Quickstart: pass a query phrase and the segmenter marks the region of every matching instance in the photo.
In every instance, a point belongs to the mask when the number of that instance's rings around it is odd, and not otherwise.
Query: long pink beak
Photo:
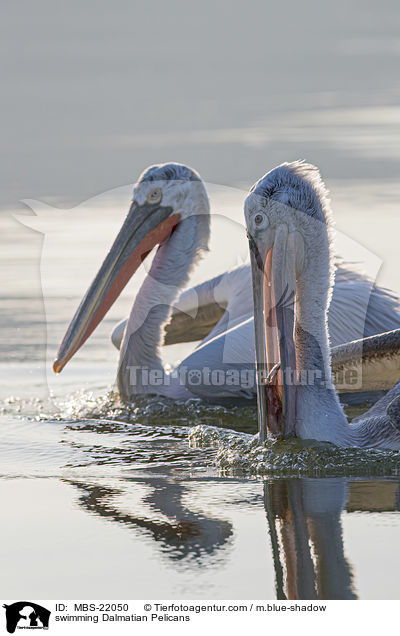
[[[54,373],[60,373],[63,368],[89,337],[104,317],[139,266],[153,248],[167,239],[180,221],[180,214],[172,214],[172,208],[164,206],[147,204],[139,206],[137,202],[133,202],[123,225],[96,276],[85,295],[69,325],[58,351],[53,366]]]

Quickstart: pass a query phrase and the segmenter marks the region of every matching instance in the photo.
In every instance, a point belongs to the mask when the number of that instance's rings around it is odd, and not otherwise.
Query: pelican
[[[371,337],[397,329],[400,322],[399,300],[393,293],[374,284],[368,277],[338,261],[332,298],[328,313],[328,324],[332,354],[332,367],[336,377],[351,369],[363,369],[357,376],[363,380],[359,387],[340,385],[340,392],[344,399],[352,402],[363,401],[375,391],[386,391],[391,388],[400,370],[399,352],[400,348],[400,332],[396,331],[383,342]],[[218,369],[228,374],[238,361],[242,370],[252,371],[255,356],[253,307],[253,299],[250,264],[244,264],[182,292],[174,304],[169,324],[165,324],[164,344],[169,345],[186,342],[201,341],[194,352],[183,361],[189,374],[205,368]],[[199,381],[190,385],[191,392],[204,400],[220,400],[232,398],[256,398],[255,382],[251,388],[234,385],[210,385]],[[126,318],[114,328],[111,338],[115,347],[119,350],[127,322]],[[384,345],[389,355],[385,359],[371,355]]]
[[[95,329],[142,261],[155,245],[159,245],[148,274],[135,299],[129,319],[119,324],[111,338],[120,351],[117,384],[120,395],[128,401],[138,394],[155,393],[178,399],[198,397],[212,401],[239,399],[256,399],[256,385],[254,378],[254,337],[250,267],[243,266],[181,293],[188,281],[192,270],[208,247],[210,228],[209,203],[205,187],[198,173],[185,165],[171,163],[151,166],[143,172],[133,189],[133,199],[125,221],[98,273],[84,297],[66,332],[53,366],[58,374]],[[360,303],[360,288],[363,284],[369,298],[371,283],[342,267],[338,271],[336,301],[331,305],[333,344],[338,345],[365,333],[362,329],[365,319],[360,308],[366,302]],[[375,287],[372,292],[370,305],[376,309],[367,313],[367,335],[394,327],[397,305],[393,296]],[[201,344],[170,374],[165,372],[161,358],[161,344],[201,339]],[[379,312],[382,328],[375,317]]]
[[[245,201],[245,216],[249,240],[253,285],[256,358],[258,373],[257,393],[259,410],[259,433],[262,441],[268,434],[286,438],[291,436],[329,442],[346,447],[371,447],[400,450],[400,381],[366,413],[349,423],[343,410],[332,382],[327,313],[332,294],[334,267],[332,249],[332,218],[327,193],[317,168],[304,162],[284,163],[265,175],[254,185]],[[398,337],[398,331],[378,336],[377,343]],[[340,353],[343,360],[349,353],[350,346]],[[379,347],[370,346],[379,359]],[[388,349],[383,347],[382,357],[388,357]]]
[[[204,184],[197,172],[181,164],[169,163],[151,166],[143,172],[133,190],[133,197],[127,217],[100,269],[85,295],[66,332],[53,365],[54,373],[59,373],[71,357],[77,352],[100,322],[138,267],[155,246],[159,246],[148,274],[135,299],[130,316],[125,327],[121,345],[117,382],[119,393],[126,400],[137,394],[158,393],[180,399],[184,399],[192,395],[185,385],[185,379],[178,375],[173,376],[164,372],[160,352],[164,326],[169,320],[174,302],[182,288],[187,284],[191,271],[208,247],[210,228],[209,202]]]

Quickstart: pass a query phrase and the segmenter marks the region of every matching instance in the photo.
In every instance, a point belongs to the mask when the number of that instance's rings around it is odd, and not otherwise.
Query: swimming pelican
[[[384,358],[371,355],[375,349],[383,347],[382,338],[378,341],[370,336],[396,330],[400,323],[400,306],[398,298],[391,292],[376,285],[367,277],[339,261],[336,269],[332,300],[328,312],[328,327],[332,352],[332,367],[336,377],[342,376],[351,369],[362,366],[363,372],[357,375],[363,381],[357,387],[340,385],[340,395],[352,393],[343,399],[354,402],[365,401],[365,394],[390,389],[400,373],[400,332],[393,333],[391,338],[385,337],[385,347],[393,353]],[[165,327],[164,345],[188,342],[201,341],[194,352],[184,361],[189,373],[207,367],[228,373],[236,361],[241,361],[240,369],[251,371],[255,356],[253,307],[253,300],[250,265],[245,264],[235,268],[182,292],[174,304],[170,321]],[[192,384],[190,391],[203,399],[214,400],[239,396],[238,386],[234,385],[211,385],[198,382]],[[127,320],[123,320],[112,331],[112,341],[116,349],[120,348]],[[242,384],[240,392],[241,398],[256,398],[255,385],[247,390]],[[344,355],[344,342],[347,346]],[[356,399],[355,392],[360,395]]]
[[[349,424],[332,383],[331,360],[327,322],[327,313],[332,292],[334,266],[332,252],[331,213],[326,191],[318,171],[314,166],[299,162],[279,166],[267,174],[254,185],[245,202],[245,215],[249,241],[253,282],[255,338],[257,367],[259,371],[258,394],[260,439],[265,439],[267,432],[275,436],[288,437],[294,435],[300,438],[331,442],[341,446],[376,447],[400,450],[400,381],[366,413]],[[377,342],[395,337],[397,332],[378,337]],[[380,357],[378,348],[370,346],[376,357]],[[383,348],[382,357],[388,356],[387,348]],[[347,351],[341,351],[343,360]]]
[[[249,267],[239,268],[180,294],[187,283],[192,270],[208,245],[210,226],[209,203],[203,182],[195,171],[183,165],[170,163],[150,167],[143,173],[134,187],[132,203],[126,219],[108,255],[82,301],[68,328],[54,363],[54,372],[59,372],[93,332],[139,265],[155,245],[160,245],[148,274],[137,295],[128,321],[121,323],[113,333],[113,340],[120,350],[117,384],[122,398],[129,399],[139,393],[156,393],[180,399],[196,396],[213,401],[236,398],[255,399],[256,389],[254,378],[254,334],[252,312],[251,276]],[[364,317],[360,308],[369,297],[371,285],[342,267],[337,280],[337,301],[332,304],[332,328],[335,345],[363,334],[362,327]],[[396,302],[393,297],[378,289],[372,289],[370,306],[378,307],[378,312],[367,312],[367,327],[370,333],[392,328]],[[171,374],[165,373],[161,360],[160,347],[164,342],[192,341],[202,339],[201,345]],[[364,303],[360,302],[360,288],[364,284]],[[380,309],[382,329],[375,318]],[[215,383],[209,376],[217,372]]]
[[[202,180],[194,170],[181,164],[170,163],[148,167],[142,174],[133,189],[133,199],[126,219],[99,271],[84,297],[66,332],[53,365],[54,372],[59,373],[68,361],[83,344],[97,326],[141,263],[155,246],[159,246],[149,272],[136,297],[125,329],[121,347],[117,383],[120,395],[127,400],[138,393],[159,393],[177,398],[191,397],[181,376],[172,377],[164,372],[160,354],[164,326],[170,318],[173,303],[182,288],[187,283],[192,269],[208,246],[210,221],[208,197]]]

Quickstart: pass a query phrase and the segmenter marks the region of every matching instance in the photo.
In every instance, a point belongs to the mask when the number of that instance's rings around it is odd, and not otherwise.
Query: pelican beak
[[[104,317],[132,276],[155,245],[162,243],[167,239],[180,221],[180,214],[172,214],[172,208],[148,203],[141,205],[133,201],[123,225],[96,276],[85,295],[69,325],[54,362],[53,369],[55,373],[59,373],[70,359],[81,347]]]
[[[287,226],[282,225],[249,238],[254,304],[255,345],[256,353],[258,415],[260,441],[264,442],[268,435],[280,438],[287,438],[294,435],[296,408],[296,356],[294,338],[294,306],[296,290],[296,245],[289,234]]]

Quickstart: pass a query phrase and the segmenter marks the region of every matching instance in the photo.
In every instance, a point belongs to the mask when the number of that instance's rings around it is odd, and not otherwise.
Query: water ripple
[[[215,462],[222,474],[247,474],[281,476],[302,476],[319,477],[330,476],[400,475],[400,451],[391,451],[375,449],[340,448],[330,443],[311,440],[302,440],[295,438],[283,441],[268,440],[263,446],[259,444],[257,437],[200,425],[192,428],[189,434],[190,445],[195,448],[213,447],[217,450]]]

